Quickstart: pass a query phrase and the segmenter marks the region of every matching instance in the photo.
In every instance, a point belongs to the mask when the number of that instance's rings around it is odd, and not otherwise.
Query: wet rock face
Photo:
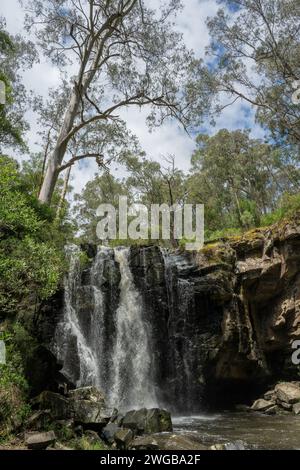
[[[132,247],[129,254],[129,263],[135,286],[140,293],[143,321],[149,325],[153,376],[159,404],[174,412],[203,410],[205,406],[221,406],[253,400],[264,393],[270,384],[283,380],[297,380],[299,367],[291,362],[293,341],[300,338],[300,227],[296,222],[282,225],[266,230],[255,230],[241,237],[206,245],[201,252],[165,252],[156,246]],[[113,353],[112,347],[115,334],[114,313],[118,307],[120,298],[120,271],[112,253],[102,265],[101,278],[92,268],[96,251],[94,247],[87,246],[86,251],[92,262],[81,271],[80,288],[76,290],[80,325],[87,338],[92,330],[91,313],[94,307],[91,301],[91,276],[95,276],[92,284],[103,291],[105,318],[104,326],[107,342],[103,347],[107,357]],[[61,299],[54,304],[44,308],[43,321],[38,321],[38,328],[45,344],[52,337]],[[74,377],[79,377],[80,371],[76,339],[69,341],[67,354]],[[112,368],[112,362],[107,361],[107,368]],[[103,372],[104,377],[108,375],[108,370]]]

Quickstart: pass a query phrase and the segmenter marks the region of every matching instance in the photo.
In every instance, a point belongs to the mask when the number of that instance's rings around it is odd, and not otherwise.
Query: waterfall
[[[62,372],[70,381],[74,382],[79,386],[83,384],[97,384],[97,359],[82,330],[78,316],[78,301],[77,292],[80,282],[80,251],[78,247],[74,246],[69,246],[66,253],[69,263],[69,271],[64,281],[65,303],[63,320],[58,325],[56,329],[54,341],[54,349],[58,358],[60,359],[63,365]],[[76,363],[77,358],[80,358],[80,362]]]
[[[149,343],[148,326],[143,319],[142,310],[142,298],[134,286],[133,277],[129,265],[128,256],[129,250],[125,249],[117,249],[115,252],[116,261],[119,263],[121,276],[120,291],[120,303],[116,313],[116,335],[113,359],[113,375],[112,402],[117,402],[124,407],[128,408],[136,406],[143,406],[150,407],[156,404],[155,392],[152,380],[151,357]]]
[[[56,329],[53,348],[56,355],[63,365],[62,372],[75,386],[96,385],[104,391],[110,404],[124,410],[136,407],[149,407],[157,405],[153,380],[153,372],[154,368],[151,354],[150,325],[143,319],[143,305],[142,298],[135,286],[129,263],[129,249],[121,248],[113,250],[106,247],[99,247],[91,265],[83,270],[81,264],[81,252],[79,248],[69,246],[67,253],[69,260],[69,272],[65,279],[65,304],[63,316]]]

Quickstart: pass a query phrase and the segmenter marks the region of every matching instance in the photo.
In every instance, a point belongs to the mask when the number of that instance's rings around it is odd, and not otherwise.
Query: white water
[[[118,404],[122,408],[128,408],[145,406],[150,407],[156,405],[156,400],[154,387],[151,379],[152,375],[151,356],[147,327],[145,322],[142,317],[142,299],[135,287],[132,274],[130,270],[128,258],[129,250],[123,249],[115,249],[115,259],[119,263],[121,276],[120,291],[120,303],[116,315],[116,338],[114,347],[113,362],[113,381],[111,401]]]
[[[72,337],[76,338],[77,349],[80,360],[80,377],[75,384],[79,386],[96,382],[97,360],[93,351],[87,341],[81,330],[77,314],[76,290],[79,283],[80,273],[79,248],[75,246],[71,246],[67,248],[67,253],[69,260],[69,272],[65,279],[64,285],[65,293],[65,301],[64,318],[58,325],[55,335],[54,346],[58,356],[63,362],[62,372],[69,380],[73,380],[73,372],[72,363],[65,360],[68,353],[69,342]]]
[[[123,410],[138,407],[148,407],[157,406],[155,391],[152,378],[153,374],[150,335],[150,327],[143,319],[142,299],[135,286],[128,259],[129,250],[125,248],[118,248],[113,251],[104,247],[100,247],[89,271],[89,282],[82,283],[80,263],[80,250],[76,247],[68,247],[70,268],[65,280],[65,306],[63,318],[57,327],[54,342],[54,349],[57,356],[63,363],[62,373],[72,382],[76,382],[76,386],[95,385],[104,390],[111,405]],[[105,265],[107,277],[107,263],[118,263],[121,278],[119,288],[120,294],[118,307],[114,310],[105,304],[105,290],[103,286],[106,281],[104,273]],[[114,334],[110,336],[106,326],[109,321],[114,325]],[[117,291],[113,295],[118,296]]]

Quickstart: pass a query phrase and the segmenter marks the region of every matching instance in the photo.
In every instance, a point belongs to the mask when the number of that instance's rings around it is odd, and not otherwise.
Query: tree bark
[[[57,142],[56,146],[53,151],[48,160],[48,164],[44,180],[39,195],[39,200],[43,203],[50,204],[57,180],[59,172],[59,168],[62,163],[64,156],[66,152],[68,143],[66,139],[74,124],[75,118],[79,108],[80,102],[80,97],[74,86],[73,93],[67,110],[64,119]]]
[[[61,196],[57,209],[56,216],[56,220],[59,221],[61,213],[66,196],[68,188],[70,177],[72,166],[71,166],[67,169],[64,181],[64,183]]]

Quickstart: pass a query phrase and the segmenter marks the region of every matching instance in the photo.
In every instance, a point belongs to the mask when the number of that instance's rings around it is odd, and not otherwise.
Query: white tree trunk
[[[57,142],[56,146],[50,155],[46,172],[39,196],[39,200],[43,203],[50,204],[59,174],[59,170],[66,152],[68,143],[65,139],[72,129],[79,106],[80,102],[80,98],[74,87],[74,90],[67,109]]]

